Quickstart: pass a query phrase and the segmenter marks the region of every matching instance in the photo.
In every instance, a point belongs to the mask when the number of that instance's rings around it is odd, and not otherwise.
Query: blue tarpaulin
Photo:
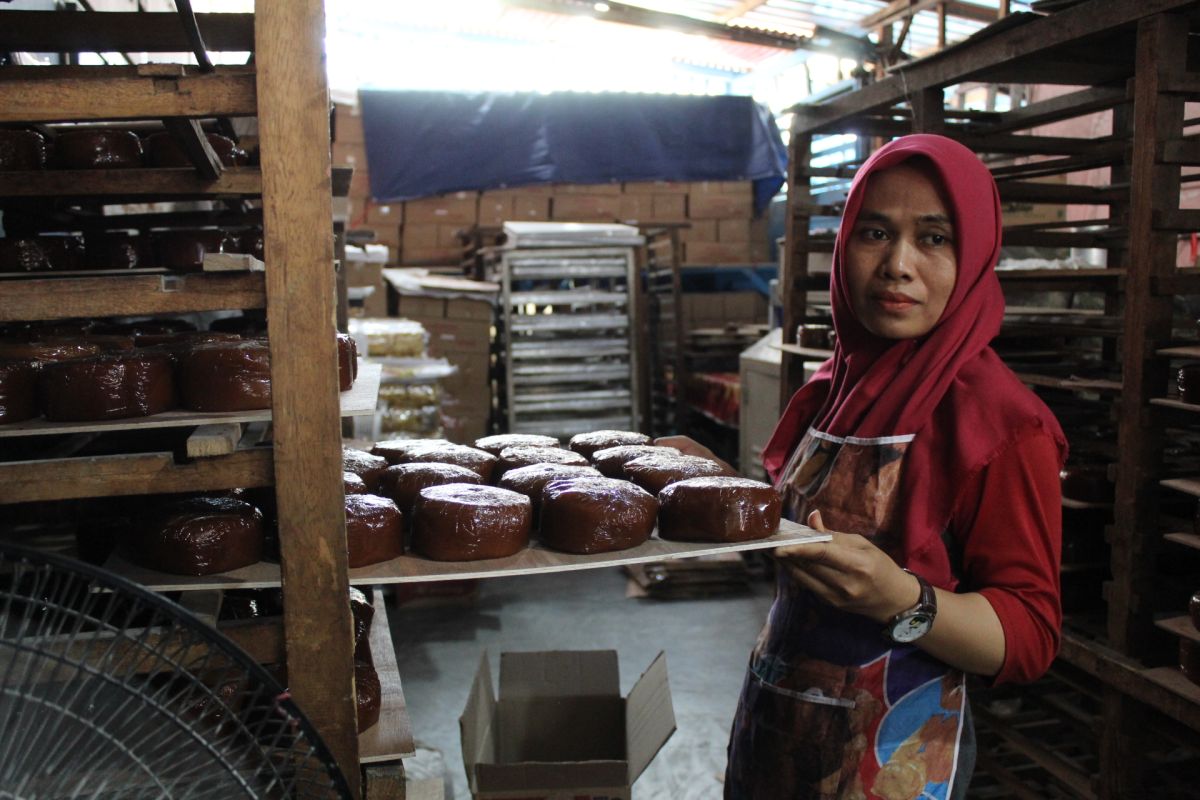
[[[755,210],[761,212],[785,180],[786,151],[772,114],[749,97],[599,94],[468,93],[364,90],[360,94],[372,198],[381,202],[408,200],[446,192],[506,188],[545,183],[597,184],[618,181],[754,181]]]

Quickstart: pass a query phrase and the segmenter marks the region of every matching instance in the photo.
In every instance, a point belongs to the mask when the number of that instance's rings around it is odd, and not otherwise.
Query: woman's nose
[[[912,277],[914,266],[914,260],[917,254],[912,244],[902,238],[897,238],[886,251],[880,265],[880,269],[883,276],[892,280]]]

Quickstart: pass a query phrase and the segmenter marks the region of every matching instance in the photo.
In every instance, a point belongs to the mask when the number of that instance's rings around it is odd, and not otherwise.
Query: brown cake
[[[208,254],[217,254],[231,251],[233,243],[224,231],[213,229],[198,229],[194,230],[176,230],[159,232],[154,235],[154,249],[159,263],[155,266],[178,271],[202,271],[204,257]]]
[[[412,511],[421,490],[429,487],[454,483],[479,485],[483,479],[475,472],[463,466],[443,463],[413,462],[389,466],[384,472],[380,481],[379,493],[392,499],[403,513],[411,519]]]
[[[353,338],[346,334],[338,333],[337,338],[338,364],[339,374],[339,390],[343,392],[350,389],[357,377],[358,371],[357,347]]]
[[[394,464],[423,462],[428,463],[446,463],[466,467],[480,476],[485,483],[490,482],[497,460],[495,456],[472,447],[433,440],[399,440],[395,441],[379,443],[372,449],[372,453],[383,456],[389,463]]]
[[[34,272],[75,270],[85,265],[83,241],[75,236],[38,236],[21,238],[0,238],[0,272]]]
[[[87,267],[95,269],[131,269],[148,266],[152,266],[153,255],[146,240],[139,236],[132,236],[126,233],[90,233],[85,236],[84,253],[84,263]]]
[[[358,475],[364,482],[368,493],[373,493],[379,490],[381,478],[388,466],[387,461],[383,458],[358,449],[343,447],[343,470]]]
[[[30,360],[0,360],[0,424],[19,422],[37,416],[36,405],[37,364]]]
[[[572,466],[588,466],[589,462],[585,457],[572,451],[559,448],[518,446],[507,448],[500,453],[495,472],[497,478],[502,477],[507,471],[535,464],[545,463]]]
[[[626,463],[623,468],[626,477],[651,493],[656,495],[669,484],[690,478],[722,476],[735,477],[732,472],[714,461],[700,457],[687,455],[652,455],[637,457]]]
[[[381,684],[376,670],[372,663],[355,660],[354,668],[357,732],[361,733],[377,724],[380,715],[382,694]]]
[[[624,445],[595,451],[592,456],[592,463],[604,476],[612,478],[625,478],[624,465],[630,461],[645,455],[682,455],[681,451],[675,448],[650,445]]]
[[[361,660],[373,663],[373,657],[369,647],[369,636],[374,614],[374,608],[362,591],[352,586],[349,589],[350,604],[354,631],[354,657],[356,661]]]
[[[180,398],[183,407],[193,411],[224,412],[269,409],[271,404],[270,353],[265,340],[197,344],[189,350],[178,355],[177,364]]]
[[[404,553],[403,522],[401,513],[394,502],[389,499],[369,494],[352,494],[345,497],[345,509],[349,568],[366,566],[395,558]]]
[[[192,167],[193,163],[177,140],[169,132],[159,132],[146,137],[143,143],[147,164],[153,167]],[[243,166],[247,161],[247,154],[231,138],[215,133],[206,133],[205,137],[222,165],[228,167]]]
[[[121,551],[125,558],[141,566],[173,574],[200,576],[225,572],[253,564],[262,559],[264,543],[262,514],[248,503],[228,498],[196,497],[171,503],[142,517],[139,523],[131,528],[121,544]]]
[[[463,484],[448,484],[421,490],[414,508],[413,519],[413,549],[427,558],[440,561],[466,561],[500,558],[515,554],[528,545],[531,517],[529,498],[517,493],[494,487]]]
[[[628,549],[647,542],[654,530],[659,503],[652,495],[626,481],[602,477],[559,480],[548,483],[543,490],[539,531],[539,540],[547,546],[570,553],[588,554]]]
[[[534,529],[539,525],[542,496],[544,487],[552,481],[586,477],[602,477],[597,470],[589,466],[576,466],[548,463],[540,463],[508,470],[497,483],[499,487],[525,495],[531,500],[531,512]]]
[[[47,157],[47,148],[45,139],[39,132],[28,130],[0,130],[0,171],[21,171],[40,170],[45,168]]]
[[[41,363],[69,361],[102,354],[102,347],[94,342],[90,342],[80,339],[41,341],[26,341],[0,340],[0,359],[30,360]]]
[[[590,460],[596,451],[624,445],[650,445],[652,440],[646,435],[634,432],[611,430],[601,430],[574,435],[570,441],[569,446],[571,450],[581,454]]]
[[[510,447],[537,447],[560,448],[560,443],[558,439],[548,436],[525,434],[500,434],[483,437],[474,442],[474,447],[488,452],[498,457],[502,451]]]
[[[366,485],[361,477],[352,472],[344,471],[343,475],[344,493],[348,495],[353,494],[363,494],[367,493]]]
[[[54,141],[54,160],[57,167],[63,169],[107,169],[140,167],[142,163],[142,150],[141,141],[137,134],[129,130],[89,128],[58,133]]]
[[[658,519],[660,537],[667,540],[702,542],[738,542],[767,538],[778,530],[781,511],[781,498],[771,485],[743,478],[725,477],[699,477],[672,483],[659,493],[660,508]]]
[[[53,421],[85,421],[141,417],[163,412],[175,407],[176,400],[171,358],[163,353],[141,351],[130,353],[98,356],[43,364],[39,379],[39,393],[46,418]]]

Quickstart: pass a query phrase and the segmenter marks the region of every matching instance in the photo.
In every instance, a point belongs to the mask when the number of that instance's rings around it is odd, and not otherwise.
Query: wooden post
[[[940,2],[937,7],[938,23],[938,27],[937,48],[939,51],[945,48],[947,35],[947,2]]]
[[[782,306],[782,343],[796,343],[796,327],[806,317],[807,266],[809,246],[810,204],[811,200],[809,191],[811,180],[807,172],[811,157],[812,134],[797,134],[800,111],[793,116],[792,133],[789,145],[789,178],[785,225],[785,248],[781,264],[779,289]],[[792,395],[804,383],[804,363],[796,356],[784,352],[782,359],[780,409],[785,408]]]
[[[912,111],[912,129],[914,133],[943,133],[945,129],[943,91],[940,87],[925,89],[913,95],[910,102]]]
[[[356,795],[360,782],[353,687],[352,628],[349,606],[335,337],[329,110],[323,50],[325,30],[322,0],[263,1],[256,4],[255,36],[263,192],[266,275],[273,397],[274,459],[290,690],[333,753]]]

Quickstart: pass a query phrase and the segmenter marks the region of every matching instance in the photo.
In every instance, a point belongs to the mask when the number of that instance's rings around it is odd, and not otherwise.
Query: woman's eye
[[[881,229],[865,229],[861,232],[864,238],[871,241],[884,241],[887,237],[886,232]]]
[[[933,246],[940,247],[948,243],[949,241],[948,237],[944,235],[935,233],[928,236],[928,240]]]

